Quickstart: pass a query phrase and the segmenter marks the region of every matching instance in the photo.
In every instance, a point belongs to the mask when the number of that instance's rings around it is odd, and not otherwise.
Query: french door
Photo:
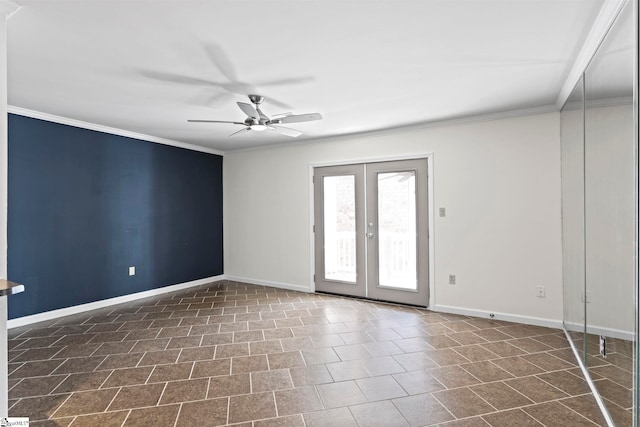
[[[315,267],[315,288],[319,291],[424,306],[428,305],[428,230],[427,159],[420,159],[314,168]]]

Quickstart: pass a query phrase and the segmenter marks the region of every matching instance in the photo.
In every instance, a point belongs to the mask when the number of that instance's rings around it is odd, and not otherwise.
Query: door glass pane
[[[413,290],[417,290],[416,245],[416,210],[415,171],[405,171],[401,172],[378,173],[378,236],[379,286]]]
[[[355,176],[351,175],[331,176],[323,178],[324,216],[324,264],[325,279],[356,283],[356,244],[355,187]]]

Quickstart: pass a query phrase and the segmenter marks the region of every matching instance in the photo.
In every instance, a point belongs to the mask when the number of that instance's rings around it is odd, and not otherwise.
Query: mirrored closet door
[[[636,65],[637,40],[636,31],[637,12],[632,1],[627,1],[594,55],[561,112],[562,198],[564,315],[564,326],[578,356],[583,363],[607,422],[611,425],[624,426],[638,425],[637,408],[637,354],[637,229],[638,179]]]

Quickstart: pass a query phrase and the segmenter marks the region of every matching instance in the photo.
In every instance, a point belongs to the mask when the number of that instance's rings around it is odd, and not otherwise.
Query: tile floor
[[[29,416],[32,426],[203,426],[228,425],[247,426],[385,426],[588,426],[605,424],[576,363],[564,335],[560,330],[461,316],[324,295],[308,294],[225,281],[60,319],[46,323],[9,330],[9,416]],[[614,413],[621,425],[630,425],[630,412],[622,408]]]
[[[632,426],[633,394],[633,357],[634,347],[631,341],[611,338],[607,338],[607,357],[600,355],[599,336],[588,334],[586,349],[584,345],[584,334],[572,332],[573,341],[584,359],[594,383],[606,405],[612,417],[618,426]],[[587,354],[585,359],[584,352],[585,348]]]

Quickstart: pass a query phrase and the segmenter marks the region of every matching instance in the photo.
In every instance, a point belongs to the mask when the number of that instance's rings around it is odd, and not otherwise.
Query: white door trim
[[[428,308],[433,308],[436,304],[435,279],[435,241],[436,237],[435,228],[435,204],[434,179],[435,175],[434,162],[434,152],[412,154],[374,157],[362,157],[339,160],[335,160],[312,162],[308,163],[308,186],[309,208],[309,231],[310,235],[309,244],[309,273],[310,292],[315,292],[315,283],[314,279],[315,269],[315,237],[313,228],[314,224],[314,187],[313,180],[314,168],[319,167],[390,161],[422,159],[427,159],[428,197],[428,218],[429,252],[428,256],[429,272],[429,297]]]

